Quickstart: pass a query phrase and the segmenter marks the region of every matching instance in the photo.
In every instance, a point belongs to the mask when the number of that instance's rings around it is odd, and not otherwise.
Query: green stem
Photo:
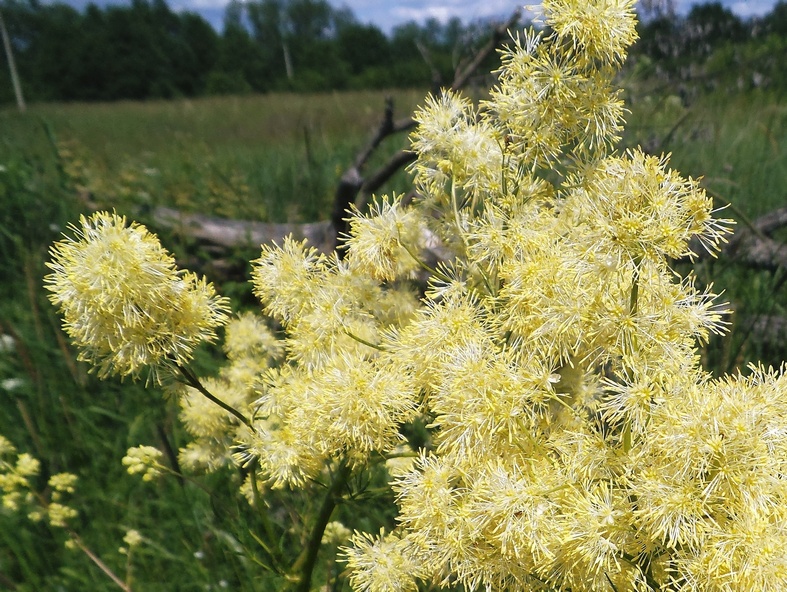
[[[438,268],[433,268],[420,258],[413,251],[405,242],[401,240],[401,233],[399,233],[398,241],[400,245],[410,256],[417,264],[420,267],[431,275],[447,283],[451,283],[451,278],[440,272]]]
[[[268,516],[266,509],[262,507],[260,494],[257,481],[257,471],[258,461],[255,459],[249,467],[249,477],[252,488],[253,505],[261,519],[265,535],[272,546],[275,541],[273,528]],[[264,548],[274,562],[276,570],[280,570],[278,558],[266,544]]]
[[[634,260],[634,267],[632,275],[632,286],[629,303],[629,316],[633,319],[637,312],[638,306],[638,299],[640,279],[639,268],[643,259],[639,257]],[[629,453],[632,448],[632,425],[630,417],[625,420],[622,435],[622,445],[625,453]],[[631,339],[632,355],[637,348],[637,343],[636,334],[632,334]]]
[[[468,247],[465,235],[463,231],[456,192],[456,187],[454,182],[452,179],[451,192],[451,199],[453,212],[458,234],[462,242],[465,253],[468,251]]]
[[[253,430],[252,422],[236,409],[216,397],[203,386],[199,379],[189,368],[177,364],[177,367],[184,379],[186,384],[195,389],[212,402],[231,414],[251,430]]]
[[[131,587],[124,582],[94,553],[83,542],[76,532],[68,530],[68,532],[74,544],[106,575],[120,588],[126,592],[131,592]]]
[[[292,566],[291,573],[298,579],[293,589],[294,592],[309,592],[313,570],[316,564],[317,556],[325,529],[336,506],[339,499],[339,494],[351,472],[345,461],[342,461],[327,491],[313,527],[307,545]]]
[[[379,351],[387,351],[381,346],[377,345],[362,338],[354,334],[347,329],[344,329],[345,334],[347,334],[351,338],[356,341],[371,348],[375,349]]]

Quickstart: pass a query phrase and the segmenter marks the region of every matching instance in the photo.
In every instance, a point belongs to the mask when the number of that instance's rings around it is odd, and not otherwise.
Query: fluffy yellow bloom
[[[76,475],[69,473],[59,473],[50,477],[49,482],[50,487],[57,492],[72,493],[74,492],[77,479]]]
[[[327,259],[312,247],[306,247],[306,241],[298,242],[289,236],[284,239],[282,247],[264,245],[260,257],[253,261],[252,281],[255,294],[263,304],[266,312],[286,325],[308,308],[315,281],[324,271]]]
[[[353,534],[343,523],[336,521],[332,521],[327,524],[322,539],[322,545],[335,545],[343,543],[349,540]]]
[[[354,546],[345,549],[348,565],[351,570],[350,582],[354,589],[363,592],[414,592],[418,590],[417,579],[422,573],[419,561],[409,553],[409,543],[392,533],[386,535],[382,529],[378,538],[366,533],[355,533],[352,540]]]
[[[141,534],[135,529],[129,529],[123,537],[123,541],[130,547],[135,547],[141,544],[144,540]]]
[[[231,361],[243,358],[269,358],[273,361],[279,358],[282,353],[283,345],[281,340],[277,339],[263,318],[250,312],[246,312],[228,322],[225,331],[224,348]]]
[[[16,473],[22,477],[30,477],[38,475],[40,470],[40,461],[28,453],[23,453],[18,456],[16,467]]]
[[[13,511],[17,511],[24,502],[30,491],[32,486],[30,479],[38,475],[41,467],[40,461],[28,453],[17,454],[15,462],[11,458],[16,452],[15,447],[4,437],[0,436],[0,446],[1,450],[0,455],[0,491],[3,495],[3,506]]]
[[[634,0],[603,0],[591,2],[579,0],[544,0],[542,3],[545,23],[552,27],[557,38],[570,44],[577,49],[578,59],[595,60],[610,63],[621,63],[625,57],[627,48],[637,39]]]
[[[149,368],[155,381],[159,367],[171,364],[183,364],[189,360],[196,345],[202,341],[213,341],[216,337],[215,329],[226,322],[228,301],[216,295],[213,286],[191,273],[176,270],[174,259],[144,227],[134,223],[128,225],[124,217],[100,211],[88,218],[81,217],[79,226],[71,227],[74,235],[54,244],[51,250],[52,261],[46,263],[52,271],[45,279],[50,298],[63,315],[65,330],[80,349],[79,358],[90,363],[101,378],[112,374],[138,376],[144,368]]]
[[[400,371],[384,357],[367,359],[360,355],[345,354],[335,358],[328,364],[316,369],[292,368],[269,372],[259,386],[260,396],[256,403],[258,420],[255,424],[256,432],[243,431],[239,435],[241,452],[235,456],[242,464],[257,458],[275,487],[288,483],[298,485],[317,474],[332,459],[346,454],[352,464],[360,465],[366,462],[372,453],[384,453],[394,449],[403,440],[398,427],[413,418],[417,407],[417,392],[408,373]]]
[[[0,434],[0,458],[5,457],[3,456],[14,454],[16,450],[15,446],[6,438]]]
[[[237,423],[237,419],[232,415],[206,398],[202,394],[192,387],[185,387],[179,399],[181,409],[180,417],[187,429],[193,436],[210,440],[223,440],[232,425]],[[219,378],[206,378],[201,380],[202,384],[209,392],[235,409],[245,411],[252,397],[251,384],[242,384],[230,382]]]
[[[634,261],[646,258],[660,261],[663,257],[678,258],[696,255],[688,243],[696,236],[709,252],[717,249],[729,230],[730,220],[713,219],[713,202],[692,178],[684,179],[676,171],[667,168],[668,157],[647,156],[640,150],[634,150],[621,157],[610,157],[599,163],[592,175],[570,194],[563,212],[573,222],[588,225],[589,239],[601,245],[609,244],[612,249],[619,249]]]
[[[417,257],[424,239],[425,225],[416,211],[412,209],[402,209],[401,196],[390,198],[384,196],[374,202],[368,215],[355,211],[350,219],[349,235],[346,244],[352,267],[379,280],[388,281],[410,277],[420,268]]]
[[[126,456],[123,457],[122,464],[127,467],[128,474],[142,474],[143,481],[152,481],[162,474],[164,468],[161,462],[163,455],[161,451],[154,447],[150,446],[136,446],[128,449]]]
[[[449,191],[447,185],[449,180],[469,198],[473,198],[482,189],[486,191],[499,186],[502,178],[501,170],[508,167],[504,158],[500,133],[493,126],[487,125],[468,100],[445,89],[438,97],[428,97],[424,106],[414,114],[414,118],[420,125],[411,135],[413,148],[419,152],[420,158],[414,165],[417,183],[429,188],[427,195],[448,200]]]
[[[689,545],[698,552],[708,542],[708,538],[720,536],[738,520],[764,520],[775,525],[787,501],[787,489],[783,482],[783,472],[787,462],[787,449],[783,436],[787,431],[787,378],[782,374],[756,367],[750,377],[730,377],[717,381],[685,384],[680,395],[667,398],[652,406],[650,424],[636,460],[638,469],[632,476],[632,489],[639,502],[635,512],[645,532],[670,547]]]
[[[386,290],[374,279],[367,275],[355,272],[349,262],[340,260],[334,255],[328,260],[321,276],[310,288],[308,303],[292,321],[289,325],[286,346],[291,359],[309,368],[317,369],[331,363],[334,357],[341,352],[349,354],[370,355],[374,350],[368,344],[378,344],[383,326],[376,316],[380,312],[390,316],[379,308]],[[388,299],[388,303],[392,308],[397,306],[397,300]]]
[[[76,475],[69,473],[60,473],[50,476],[48,483],[49,491],[39,492],[35,489],[35,480],[30,479],[39,475],[41,467],[40,461],[28,453],[17,454],[16,462],[12,462],[9,457],[16,453],[15,447],[4,437],[0,435],[0,491],[2,495],[2,507],[13,512],[26,511],[27,518],[34,522],[47,520],[52,527],[66,528],[69,521],[78,515],[77,511],[63,503],[65,496],[74,492],[77,479]]]
[[[74,509],[57,502],[51,502],[47,507],[48,520],[53,527],[66,528],[68,524],[68,521],[74,518],[78,515],[78,512]]]

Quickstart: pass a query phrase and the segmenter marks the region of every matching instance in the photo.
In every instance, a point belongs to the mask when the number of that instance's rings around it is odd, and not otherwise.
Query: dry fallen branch
[[[781,228],[787,226],[787,207],[783,207],[762,216],[751,223],[740,223],[736,228],[734,233],[723,247],[721,253],[729,259],[752,268],[760,269],[775,270],[780,268],[787,269],[787,244],[774,239],[770,235]],[[700,259],[707,258],[707,254],[699,248],[694,250],[700,254]]]
[[[257,247],[261,244],[279,242],[286,236],[291,235],[298,240],[307,239],[309,243],[324,252],[328,252],[333,241],[330,221],[301,224],[281,223],[268,223],[220,218],[206,215],[184,213],[171,208],[159,207],[154,210],[153,217],[157,226],[170,229],[180,235],[195,239],[201,243],[225,248],[248,247]]]
[[[338,239],[347,229],[346,213],[353,204],[362,207],[371,195],[376,191],[396,173],[415,159],[415,154],[407,150],[398,151],[374,171],[364,176],[364,168],[381,143],[390,136],[411,130],[416,124],[411,116],[395,121],[393,101],[389,97],[386,101],[383,119],[365,147],[359,151],[350,167],[343,173],[334,195],[334,203],[329,221],[300,224],[280,224],[224,219],[198,214],[186,214],[170,208],[156,208],[153,213],[155,224],[210,245],[228,248],[280,241],[284,237],[291,234],[297,239],[307,238],[309,243],[325,253],[335,250],[338,244]],[[503,23],[493,29],[490,39],[467,63],[458,69],[450,86],[450,90],[458,90],[464,87],[483,62],[500,44],[503,39],[521,17],[518,9]]]
[[[385,115],[377,131],[366,148],[359,153],[351,167],[345,171],[335,194],[333,211],[331,215],[331,225],[333,230],[335,247],[339,237],[347,230],[346,213],[352,203],[360,207],[364,205],[372,193],[376,191],[397,172],[412,162],[416,155],[408,150],[401,150],[389,158],[387,162],[366,177],[361,173],[369,158],[384,139],[392,135],[413,129],[416,123],[410,116],[394,123],[393,116],[393,103],[389,98],[386,102]],[[521,17],[518,9],[503,23],[494,28],[491,37],[468,64],[458,70],[449,88],[454,91],[464,87],[486,58],[494,51]]]

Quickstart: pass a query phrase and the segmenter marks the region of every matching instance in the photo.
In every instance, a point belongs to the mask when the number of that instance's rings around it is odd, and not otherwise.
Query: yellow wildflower
[[[63,313],[65,330],[80,349],[80,359],[89,362],[101,378],[112,374],[138,376],[144,367],[150,368],[154,381],[160,367],[172,364],[183,364],[189,360],[196,345],[202,341],[213,341],[216,337],[215,329],[226,322],[228,300],[216,296],[213,286],[191,273],[176,270],[174,259],[145,228],[135,223],[128,225],[124,217],[99,211],[89,218],[80,217],[80,227],[72,226],[75,238],[68,237],[51,247],[52,261],[46,264],[53,270],[45,279],[50,299]]]

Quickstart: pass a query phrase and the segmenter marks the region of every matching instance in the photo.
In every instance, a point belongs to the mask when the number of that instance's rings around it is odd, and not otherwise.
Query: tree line
[[[132,0],[130,5],[88,6],[81,12],[64,3],[44,3],[39,0],[0,0],[0,5],[26,97],[29,101],[80,101],[166,98],[256,92],[437,86],[451,80],[460,59],[482,45],[491,32],[489,23],[429,20],[422,24],[412,22],[396,27],[387,35],[374,25],[359,22],[349,8],[334,8],[325,0],[232,0],[226,8],[222,32],[216,31],[202,16],[189,12],[174,12],[164,0]],[[640,41],[633,50],[661,73],[678,78],[701,62],[729,75],[731,65],[750,68],[752,59],[766,64],[753,69],[765,82],[783,84],[778,57],[787,47],[787,3],[781,1],[766,17],[743,21],[718,3],[696,5],[686,17],[658,13],[640,26]],[[14,101],[8,67],[0,68],[0,104]],[[483,72],[495,67],[493,55]]]
[[[408,23],[395,28],[389,36],[373,25],[361,23],[348,8],[335,9],[326,0],[234,0],[226,7],[222,32],[217,32],[203,17],[191,12],[174,12],[164,0],[132,0],[131,5],[88,6],[82,13],[64,3],[45,4],[37,0],[1,0],[0,9],[4,16],[26,97],[31,101],[147,99],[234,93],[422,86],[451,80],[458,60],[457,47],[467,52],[483,44],[489,28],[480,23],[464,24],[457,18],[444,24],[432,19],[423,24]],[[13,101],[8,69],[4,63],[0,76],[0,103]]]
[[[685,17],[678,18],[669,11],[657,13],[639,24],[640,39],[634,47],[634,65],[661,79],[684,86],[691,83],[695,89],[707,89],[746,90],[754,88],[764,88],[781,92],[787,91],[787,69],[782,65],[787,54],[787,2],[780,0],[769,13],[759,18],[741,19],[718,2],[695,5]]]

